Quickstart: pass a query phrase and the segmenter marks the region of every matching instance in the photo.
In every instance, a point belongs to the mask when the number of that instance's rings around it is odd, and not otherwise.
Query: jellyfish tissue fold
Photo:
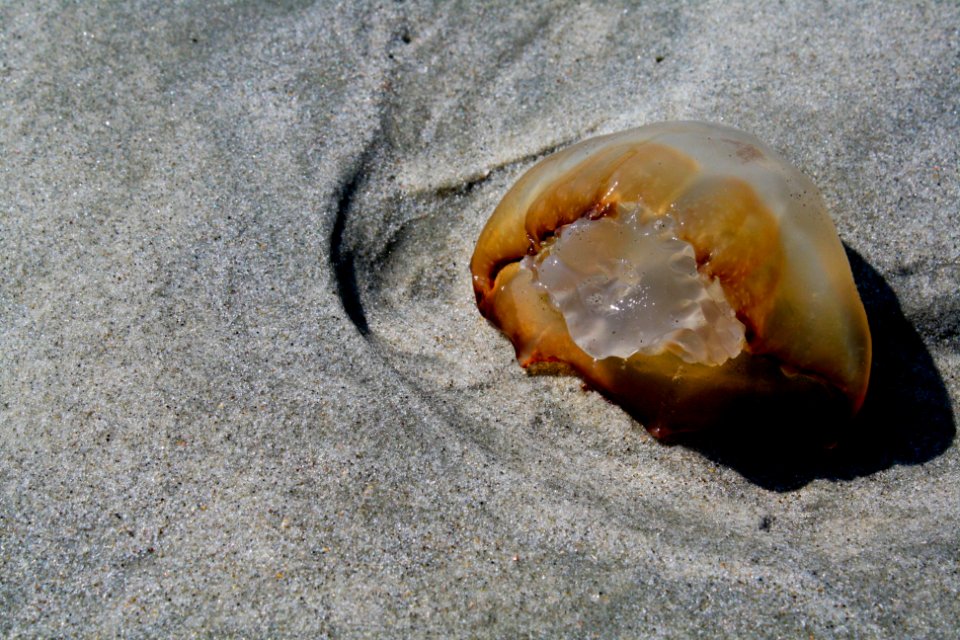
[[[512,341],[521,366],[560,362],[640,420],[653,435],[662,438],[730,423],[779,424],[788,415],[794,424],[849,420],[862,405],[868,384],[871,359],[870,331],[845,252],[815,185],[788,162],[753,136],[722,125],[694,122],[665,122],[586,140],[547,157],[526,172],[502,199],[481,233],[470,264],[479,311]]]

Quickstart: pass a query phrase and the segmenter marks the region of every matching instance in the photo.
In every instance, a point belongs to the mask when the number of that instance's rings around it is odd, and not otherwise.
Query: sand
[[[954,637],[960,622],[960,468],[955,415],[960,386],[960,8],[954,2],[716,2],[658,3],[425,4],[140,2],[119,4],[10,2],[0,9],[0,635],[13,637]],[[856,437],[834,455],[781,457],[741,448],[733,439],[696,446],[664,446],[621,410],[569,377],[526,375],[508,344],[475,310],[467,263],[484,220],[514,180],[546,153],[585,137],[672,118],[723,122],[749,131],[781,151],[819,185],[848,251],[873,327],[877,357],[872,394]]]

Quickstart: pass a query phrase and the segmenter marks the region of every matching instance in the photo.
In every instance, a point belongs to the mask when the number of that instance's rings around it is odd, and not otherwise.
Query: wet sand
[[[960,625],[960,473],[955,410],[960,393],[960,11],[956,3],[651,3],[639,8],[571,3],[428,6],[420,3],[233,5],[142,3],[104,6],[9,3],[0,8],[0,615],[2,636],[268,637],[951,637]],[[591,135],[674,118],[723,122],[751,132],[783,153],[819,185],[845,244],[873,326],[876,354],[873,389],[855,437],[831,455],[768,454],[735,439],[667,447],[574,377],[530,376],[516,364],[511,346],[475,310],[467,264],[481,226],[509,186],[545,153]]]

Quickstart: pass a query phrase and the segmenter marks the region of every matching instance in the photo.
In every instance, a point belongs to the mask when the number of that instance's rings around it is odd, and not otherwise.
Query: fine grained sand
[[[954,411],[960,392],[960,9],[956,3],[715,2],[495,5],[247,3],[4,3],[0,13],[0,636],[123,636],[954,637],[960,621],[960,467]],[[618,409],[571,378],[527,375],[514,361],[511,346],[475,311],[466,264],[481,226],[508,186],[546,152],[583,137],[667,119],[719,120],[751,132],[780,150],[819,184],[847,248],[873,324],[877,353],[874,389],[857,439],[830,456],[783,458],[723,443],[664,447]]]

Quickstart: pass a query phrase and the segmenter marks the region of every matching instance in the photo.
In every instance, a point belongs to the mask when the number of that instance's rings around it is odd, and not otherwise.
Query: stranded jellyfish
[[[509,338],[523,367],[551,362],[572,370],[593,387],[637,417],[654,436],[661,437],[732,422],[782,422],[777,416],[815,423],[852,417],[864,401],[870,371],[871,341],[866,316],[842,245],[815,186],[785,159],[751,135],[721,125],[693,122],[668,122],[589,139],[545,158],[523,175],[504,197],[481,233],[470,265],[479,311]]]

